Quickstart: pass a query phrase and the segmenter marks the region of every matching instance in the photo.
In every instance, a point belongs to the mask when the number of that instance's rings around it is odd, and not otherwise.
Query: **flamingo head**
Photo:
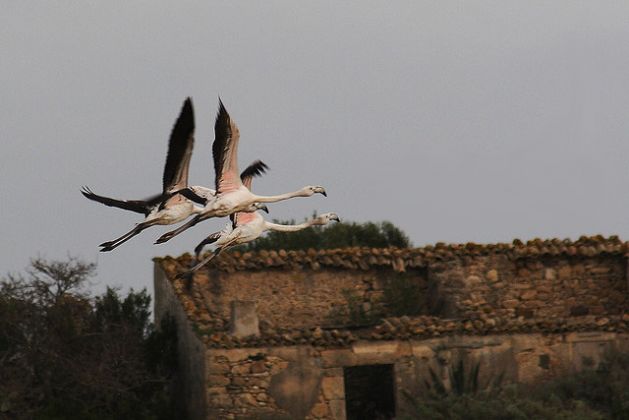
[[[327,197],[327,194],[325,188],[321,186],[306,186],[302,190],[307,197],[314,195],[316,193],[322,194],[322,195]]]
[[[322,214],[316,218],[317,220],[317,224],[325,225],[332,221],[340,222],[340,218],[337,214],[333,212],[328,212],[330,213],[326,213]]]
[[[253,207],[257,210],[261,210],[267,213],[268,214],[269,212],[268,207],[263,203],[257,203],[257,202],[253,204]]]

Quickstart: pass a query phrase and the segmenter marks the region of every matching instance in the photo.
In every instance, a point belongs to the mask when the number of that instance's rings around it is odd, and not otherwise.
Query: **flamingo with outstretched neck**
[[[95,194],[88,187],[84,186],[81,191],[86,198],[106,205],[144,214],[145,219],[128,232],[116,239],[100,244],[101,252],[111,251],[149,227],[156,225],[167,225],[177,223],[184,220],[191,215],[199,213],[204,207],[194,205],[193,201],[176,192],[188,188],[198,200],[204,203],[216,194],[214,190],[200,186],[194,186],[188,187],[188,173],[194,142],[194,112],[191,98],[187,98],[184,103],[170,135],[167,156],[163,176],[163,192],[142,200],[120,200]],[[256,161],[245,170],[252,176],[259,176],[268,168],[262,161]],[[254,211],[258,209],[259,205],[253,205],[247,210]]]
[[[174,230],[166,233],[159,238],[155,243],[163,243],[207,218],[228,216],[237,212],[243,212],[254,203],[269,203],[281,201],[296,197],[309,197],[317,193],[327,196],[325,189],[321,186],[307,186],[297,191],[271,196],[262,196],[254,194],[243,184],[238,174],[238,164],[237,160],[239,139],[239,129],[219,99],[219,109],[215,123],[215,139],[212,145],[215,174],[216,196],[208,201],[203,210],[185,224]]]
[[[222,231],[211,234],[207,237],[195,247],[195,252],[198,260],[204,247],[210,244],[215,243],[217,247],[212,254],[198,263],[192,268],[186,272],[181,274],[181,276],[189,275],[202,267],[225,250],[235,246],[251,242],[258,238],[265,232],[270,230],[282,232],[294,232],[302,230],[315,225],[325,225],[332,221],[340,221],[339,217],[334,213],[325,213],[297,225],[288,225],[272,223],[265,220],[263,216],[258,212],[247,213],[247,212],[236,213],[235,222],[230,226]]]
[[[213,253],[208,257],[201,261],[189,270],[180,274],[180,277],[188,276],[202,267],[222,252],[231,247],[251,242],[258,238],[265,232],[269,230],[283,232],[296,232],[315,225],[325,225],[332,221],[340,221],[338,215],[332,212],[319,215],[300,224],[292,225],[279,224],[266,221],[262,215],[258,212],[238,212],[231,215],[232,224],[221,231],[213,233],[208,236],[195,247],[195,253],[198,261],[204,246],[215,243],[216,247]],[[252,182],[252,177],[242,177],[243,184],[250,190]]]

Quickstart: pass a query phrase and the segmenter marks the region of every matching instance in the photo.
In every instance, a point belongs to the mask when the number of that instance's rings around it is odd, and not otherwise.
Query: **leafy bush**
[[[363,326],[372,325],[378,322],[381,318],[382,314],[378,309],[373,307],[368,310],[363,306],[364,300],[351,289],[342,289],[342,295],[345,300],[345,304],[334,307],[328,314],[325,322],[331,326],[344,325],[348,323],[353,326]]]
[[[438,398],[417,400],[412,401],[413,412],[402,418],[409,419],[456,420],[516,420],[541,419],[554,420],[590,420],[605,419],[604,415],[594,410],[581,401],[570,401],[566,403],[556,399],[545,401],[533,399],[526,395],[520,394],[514,388],[502,390],[498,393],[487,393],[483,392],[473,395],[448,394]]]
[[[629,419],[629,354],[611,350],[606,352],[598,367],[585,370],[577,374],[566,376],[544,384],[538,388],[537,394],[540,399],[550,395],[563,401],[570,400],[576,400],[585,402],[591,407],[605,414],[608,418],[619,419]]]
[[[397,273],[389,276],[387,285],[384,289],[383,302],[387,307],[387,312],[392,316],[408,316],[419,315],[427,311],[425,303],[427,290],[422,289],[421,285],[414,276],[407,273]]]
[[[450,386],[446,387],[442,380],[430,369],[431,381],[426,383],[427,393],[419,397],[405,395],[412,411],[405,418],[448,419],[486,419],[490,420],[549,419],[573,419],[577,420],[614,419],[629,419],[629,354],[609,350],[598,367],[562,377],[537,385],[510,385],[500,389],[501,378],[496,378],[483,388],[478,385],[479,365],[473,366],[467,371],[461,360],[450,373]]]
[[[150,297],[145,290],[138,292],[132,290],[124,297],[116,290],[108,288],[103,295],[92,298],[82,290],[95,270],[95,266],[72,258],[68,261],[46,261],[38,258],[32,262],[26,276],[9,276],[0,282],[0,392],[0,418],[83,419],[119,418],[142,419],[176,418],[176,412],[169,388],[174,370],[176,357],[174,353],[176,337],[172,321],[166,321],[159,332],[150,324]]]

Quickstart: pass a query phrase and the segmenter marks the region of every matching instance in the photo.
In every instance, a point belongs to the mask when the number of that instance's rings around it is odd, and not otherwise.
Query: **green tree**
[[[364,246],[376,248],[391,247],[405,248],[412,245],[405,233],[390,222],[385,221],[376,223],[372,222],[359,223],[353,222],[347,222],[337,223],[323,227],[315,226],[296,232],[283,232],[271,231],[267,233],[265,237],[260,238],[253,242],[244,246],[243,249],[250,250],[275,249],[296,250],[302,250],[310,248],[319,249],[328,249],[359,246]],[[274,220],[275,223],[288,224],[295,224],[295,220],[287,221]]]
[[[68,261],[33,260],[25,275],[10,275],[0,282],[0,392],[0,417],[16,418],[83,419],[119,418],[142,419],[174,418],[176,413],[170,391],[171,377],[174,371],[176,358],[174,354],[176,335],[171,321],[158,331],[150,323],[150,297],[145,290],[138,292],[132,290],[124,297],[115,289],[108,288],[103,295],[92,297],[84,290],[90,277],[95,274],[95,266],[70,257]]]

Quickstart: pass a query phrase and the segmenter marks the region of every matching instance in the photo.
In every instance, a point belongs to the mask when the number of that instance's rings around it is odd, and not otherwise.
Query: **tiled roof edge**
[[[599,235],[590,237],[583,236],[575,241],[568,239],[534,239],[526,242],[516,239],[511,243],[483,244],[468,243],[462,244],[451,244],[439,243],[422,247],[401,249],[397,248],[378,248],[358,247],[318,250],[312,249],[296,251],[292,250],[245,252],[236,251],[223,253],[207,266],[224,271],[230,271],[306,268],[314,270],[325,268],[359,270],[388,267],[398,271],[404,271],[408,268],[424,267],[433,262],[450,260],[455,258],[492,255],[506,255],[513,258],[521,258],[565,255],[591,257],[604,254],[613,255],[624,255],[627,251],[628,243],[620,240],[618,236],[605,237]],[[159,265],[172,267],[174,262],[182,267],[189,267],[193,257],[188,253],[176,258],[168,256],[153,259]]]

